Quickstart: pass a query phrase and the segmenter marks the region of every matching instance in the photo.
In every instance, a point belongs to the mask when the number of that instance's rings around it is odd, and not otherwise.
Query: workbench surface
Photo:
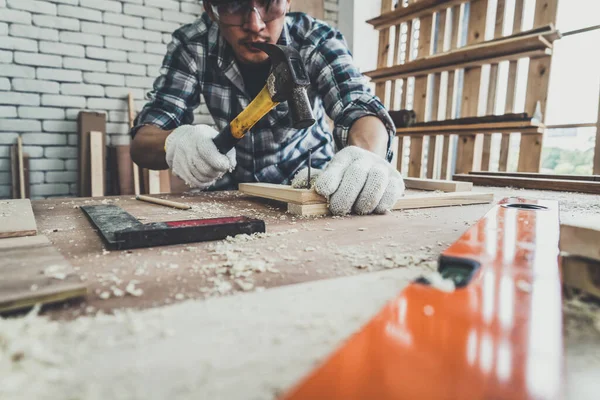
[[[491,208],[492,204],[395,211],[386,215],[331,217],[296,217],[286,213],[282,203],[249,197],[238,192],[212,192],[159,196],[193,206],[191,210],[179,210],[135,200],[134,196],[121,196],[98,199],[80,198],[37,200],[32,203],[38,226],[38,234],[45,234],[74,267],[88,286],[88,295],[85,301],[75,301],[50,310],[59,318],[69,318],[83,313],[126,308],[150,308],[187,299],[229,294],[237,291],[262,289],[321,279],[359,274],[416,264],[424,270],[435,268],[436,257]],[[158,247],[123,251],[106,251],[102,240],[79,206],[95,204],[116,204],[144,223],[241,215],[265,220],[267,233],[262,237]],[[597,196],[592,195],[486,188],[475,188],[476,191],[495,192],[495,201],[513,196],[559,200],[561,208],[561,218],[579,217],[600,212]],[[144,292],[138,297],[123,293],[131,281]],[[230,278],[228,274],[231,269],[249,277]]]

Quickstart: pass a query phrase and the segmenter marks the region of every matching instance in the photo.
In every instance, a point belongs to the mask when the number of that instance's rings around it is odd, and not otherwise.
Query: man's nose
[[[258,33],[265,29],[266,25],[257,9],[254,6],[249,12],[244,27],[247,31],[254,32]]]

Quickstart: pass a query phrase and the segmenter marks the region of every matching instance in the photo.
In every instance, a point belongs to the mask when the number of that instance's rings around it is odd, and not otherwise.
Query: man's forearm
[[[389,134],[384,124],[379,118],[372,116],[366,116],[355,121],[349,132],[348,143],[350,145],[359,147],[379,155],[384,158],[386,157]]]
[[[163,170],[169,168],[165,158],[166,156],[164,148],[166,138],[173,131],[166,131],[152,125],[147,125],[140,128],[137,132],[131,144],[131,156],[133,161],[141,167],[156,170]]]

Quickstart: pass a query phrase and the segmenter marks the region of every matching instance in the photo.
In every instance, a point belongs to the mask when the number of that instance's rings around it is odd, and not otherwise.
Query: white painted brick
[[[86,71],[105,72],[107,71],[107,66],[105,61],[99,61],[95,60],[83,59],[64,57],[63,64],[65,69],[74,69]]]
[[[106,132],[109,134],[120,134],[124,135],[128,134],[130,129],[128,123],[107,123],[106,126]]]
[[[40,159],[36,160],[30,160],[30,170],[35,171],[61,170],[64,170],[64,161],[57,159]]]
[[[0,170],[8,171],[11,168],[10,161],[9,159],[0,159]],[[8,195],[9,194],[5,195],[8,196]],[[9,193],[8,191],[7,193]]]
[[[100,11],[86,8],[67,5],[58,5],[58,15],[60,16],[76,18],[80,20],[87,20],[101,22],[102,20],[102,12]]]
[[[124,3],[137,4],[143,4],[143,0],[120,0]]]
[[[25,93],[13,92],[0,92],[0,104],[17,105],[25,105],[40,106],[40,95],[38,94]]]
[[[105,93],[106,91],[105,97],[111,98],[115,98],[120,99],[127,98],[128,93],[132,93],[134,99],[138,99],[141,100],[145,99],[145,90],[137,88],[119,87],[105,86]]]
[[[11,89],[11,84],[9,79],[7,78],[1,77],[0,80],[0,90],[5,91],[10,91]]]
[[[150,65],[162,65],[163,56],[149,54],[139,53],[128,53],[128,60],[133,63],[139,64]]]
[[[13,145],[11,144],[16,144],[17,136],[18,138],[19,134],[15,133],[2,132],[0,135],[0,144],[8,144]],[[2,169],[1,167],[0,170]]]
[[[0,146],[0,158],[10,158],[10,146]]]
[[[126,85],[129,87],[141,88],[146,89],[151,89],[156,78],[152,77],[143,77],[131,76],[127,76],[126,79]]]
[[[1,173],[0,174],[0,185],[7,185],[11,183],[11,174],[7,172],[3,172]]]
[[[147,67],[147,76],[154,78],[156,78],[161,75],[161,66],[157,66],[149,65]]]
[[[84,7],[96,9],[104,11],[110,11],[116,13],[122,13],[122,5],[119,1],[103,0],[79,0],[79,4]]]
[[[127,52],[120,50],[108,49],[96,47],[92,47],[88,46],[86,49],[86,54],[87,58],[94,59],[106,60],[115,61],[127,61]]]
[[[22,135],[23,143],[26,145],[66,145],[66,135],[62,134],[42,133],[25,133]]]
[[[58,121],[54,120],[49,121],[43,121],[42,127],[44,132],[68,133],[75,133],[77,130],[77,123],[74,121],[60,120]]]
[[[173,32],[181,27],[181,25],[177,23],[147,18],[144,18],[144,28],[150,30],[168,33],[172,34]]]
[[[60,32],[60,41],[62,42],[79,44],[103,47],[104,43],[104,40],[102,36],[96,34],[84,33],[64,32]]]
[[[132,64],[126,63],[112,62],[108,62],[108,72],[113,73],[136,75],[146,76],[146,71],[145,66],[141,65]]]
[[[52,2],[57,3],[68,4],[73,5],[77,5],[79,4],[79,0],[52,0]]]
[[[123,86],[124,84],[124,76],[122,75],[111,74],[101,73],[90,73],[86,72],[83,76],[83,81],[87,83],[108,85]]]
[[[85,57],[85,50],[83,46],[74,44],[68,44],[53,42],[44,41],[40,41],[39,46],[40,52],[45,53],[57,54],[62,55],[77,57]]]
[[[20,37],[35,39],[41,39],[51,41],[58,41],[59,35],[58,30],[54,29],[46,28],[42,28],[29,25],[11,24],[10,29],[10,35]]]
[[[46,183],[67,183],[76,182],[78,178],[78,173],[75,171],[51,171],[46,173]],[[46,148],[47,153],[49,150],[55,148]],[[51,153],[55,151],[53,150]],[[72,148],[67,148],[70,149]],[[73,157],[68,157],[71,158]]]
[[[35,66],[54,67],[62,67],[62,60],[61,56],[30,53],[16,51],[14,54],[14,63],[18,64]]]
[[[6,51],[0,50],[0,63],[4,63],[8,64],[13,62],[13,53],[10,51]]]
[[[108,24],[112,24],[122,26],[127,26],[131,27],[138,28],[142,26],[142,18],[125,15],[112,13],[108,12],[104,12],[103,17],[103,22]]]
[[[8,29],[8,24],[3,22],[0,22],[0,36],[4,36],[8,35],[9,27]]]
[[[149,17],[159,19],[161,18],[161,12],[159,9],[150,7],[130,4],[124,4],[124,13],[130,15],[145,17]]]
[[[73,146],[77,146],[78,144],[78,135],[76,134],[69,134],[68,137],[68,145]],[[68,164],[66,166],[67,170],[71,169]]]
[[[106,36],[123,37],[123,27],[112,25],[101,24],[92,22],[82,21],[81,24],[81,31],[87,33],[99,34]]]
[[[4,36],[0,36],[0,49],[15,50],[37,52],[38,50],[38,46],[37,41],[25,38],[11,37]]]
[[[145,41],[156,42],[160,43],[162,39],[160,32],[157,32],[140,29],[130,28],[124,28],[124,37],[130,39]]]
[[[89,98],[87,102],[87,107],[89,108],[105,110],[122,110],[127,109],[128,105],[126,99],[121,100],[115,99],[91,98]]]
[[[17,113],[17,108],[13,106],[0,106],[0,118],[15,118],[18,116]]]
[[[8,6],[13,9],[18,9],[28,11],[39,14],[57,15],[57,9],[56,5],[51,3],[47,1],[25,0],[7,0]]]
[[[43,68],[37,67],[37,78],[40,79],[52,80],[62,82],[82,82],[82,71],[67,70],[63,69],[57,69]]]
[[[40,146],[23,146],[23,153],[28,155],[31,158],[39,158],[43,157],[44,152],[44,148]]]
[[[68,95],[94,96],[104,96],[104,89],[101,85],[78,84],[64,83],[60,85],[60,90],[61,94]]]
[[[57,95],[44,94],[41,99],[42,105],[46,106],[69,107],[85,107],[86,101],[84,97],[73,96]]]
[[[12,10],[4,8],[2,8],[2,12],[0,12],[0,21],[8,22],[13,23],[32,24],[32,16],[30,12],[16,10]]]
[[[147,42],[145,45],[146,52],[149,53],[161,55],[164,57],[165,54],[166,56],[167,50],[167,45],[165,44],[153,43]]]
[[[107,37],[105,40],[105,47],[110,48],[126,50],[137,52],[144,52],[144,41],[137,41],[126,39]]]
[[[29,174],[29,180],[30,184],[34,184],[43,183],[45,178],[45,173],[41,171],[30,171]],[[44,148],[39,147],[42,149]]]
[[[77,158],[78,152],[76,147],[56,147],[47,147],[44,154],[46,158],[68,159],[72,159]]]
[[[14,91],[24,92],[45,93],[59,93],[59,84],[56,82],[39,80],[35,80],[18,78],[13,78],[12,82],[12,86]]]
[[[193,3],[182,2],[180,6],[181,6],[181,11],[187,13],[200,17],[203,14],[204,10],[201,4],[195,2]]]
[[[33,15],[33,24],[37,26],[52,28],[55,28],[60,30],[79,31],[80,29],[80,23],[78,19],[69,18],[43,15]]]
[[[144,0],[144,4],[147,6],[155,7],[164,9],[179,10],[179,3],[178,1],[168,0]]]
[[[39,132],[41,129],[41,122],[36,120],[16,119],[0,119],[0,131],[11,132]]]
[[[172,33],[163,33],[162,36],[162,43],[167,44],[171,43],[172,41]]]
[[[183,13],[176,11],[167,10],[163,10],[162,15],[162,19],[166,21],[170,21],[178,23],[184,25],[192,22],[197,19],[196,15]]]
[[[131,137],[128,133],[125,135],[110,135],[109,137],[110,141],[110,145],[115,146],[126,145],[130,145],[131,141]]]
[[[65,196],[69,195],[69,184],[59,183],[61,184],[39,184],[31,186],[30,193],[33,199],[39,198],[43,198],[46,196]]]
[[[113,123],[117,122],[124,123],[128,123],[129,121],[128,116],[128,112],[122,111],[109,111],[108,116],[108,121]]]
[[[18,109],[18,114],[19,118],[34,119],[45,119],[43,120],[54,119],[61,120],[65,118],[65,113],[64,109],[60,108],[42,107],[32,107],[20,106]]]

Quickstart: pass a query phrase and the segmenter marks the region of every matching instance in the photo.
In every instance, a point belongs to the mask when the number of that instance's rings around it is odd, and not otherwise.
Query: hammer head
[[[307,128],[313,125],[315,121],[306,91],[306,87],[310,85],[310,81],[304,64],[298,51],[290,47],[265,43],[254,43],[253,46],[268,54],[271,61],[271,72],[267,82],[267,86],[273,102],[282,102],[287,101],[289,105],[291,113],[293,127],[296,129],[302,129]]]

